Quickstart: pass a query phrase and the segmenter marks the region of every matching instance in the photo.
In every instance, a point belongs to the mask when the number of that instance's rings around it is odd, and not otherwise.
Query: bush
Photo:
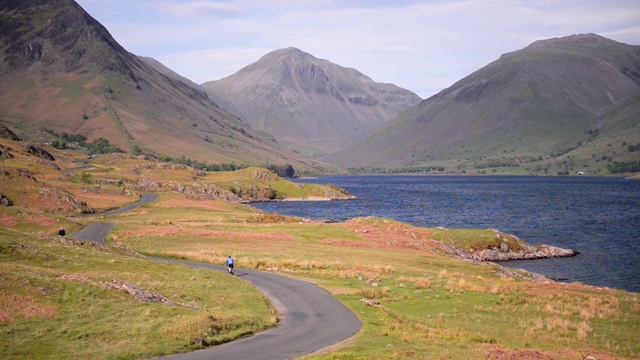
[[[609,172],[613,174],[617,173],[621,173],[640,172],[640,160],[636,161],[632,160],[633,161],[619,162],[614,162],[606,166]]]
[[[285,178],[293,178],[295,175],[295,171],[292,165],[290,164],[281,165],[267,164],[266,168],[274,172],[279,176]]]

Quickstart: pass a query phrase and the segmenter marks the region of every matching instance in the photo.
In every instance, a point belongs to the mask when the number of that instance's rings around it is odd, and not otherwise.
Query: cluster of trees
[[[618,173],[623,173],[640,172],[640,160],[630,160],[632,161],[618,162],[616,161],[611,164],[607,165],[609,172],[613,174]]]
[[[70,147],[69,144],[77,144],[77,146],[84,147],[92,154],[102,154],[118,152],[122,153],[124,151],[117,147],[110,144],[108,140],[100,138],[90,143],[86,143],[87,137],[80,134],[69,134],[65,132],[59,134],[49,129],[44,129],[44,131],[60,139],[58,139],[51,141],[51,146],[55,148],[64,150]]]
[[[209,164],[206,162],[201,162],[187,158],[184,155],[180,158],[175,158],[168,156],[155,156],[149,155],[159,161],[164,162],[187,165],[199,170],[208,171],[234,171],[248,167],[245,165],[238,165],[234,163]]]
[[[348,168],[349,172],[353,174],[390,174],[419,173],[438,172],[442,172],[447,169],[443,166],[426,166],[424,167],[409,167],[394,169],[380,168],[376,167],[372,167]]]
[[[285,178],[293,178],[295,175],[295,170],[291,164],[279,165],[271,164],[267,164],[266,168],[274,172],[279,176]]]
[[[639,143],[635,145],[631,144],[628,145],[628,151],[631,152],[637,151],[640,150],[640,143]]]

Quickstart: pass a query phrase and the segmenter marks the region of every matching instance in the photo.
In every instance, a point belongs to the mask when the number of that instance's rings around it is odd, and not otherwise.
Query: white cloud
[[[160,1],[152,5],[154,8],[169,15],[187,18],[187,22],[194,17],[203,17],[207,18],[216,17],[220,17],[239,16],[243,11],[231,2],[201,1],[181,2]]]

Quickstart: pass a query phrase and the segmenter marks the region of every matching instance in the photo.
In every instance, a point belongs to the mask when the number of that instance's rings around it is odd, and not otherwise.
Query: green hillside
[[[605,174],[610,163],[640,158],[640,152],[628,152],[628,145],[640,143],[640,114],[638,104],[640,89],[640,47],[623,44],[591,34],[539,41],[521,50],[509,53],[400,115],[353,146],[336,155],[323,158],[328,162],[363,171],[393,169],[397,170],[445,168],[448,172],[466,172],[555,174],[559,172]]]

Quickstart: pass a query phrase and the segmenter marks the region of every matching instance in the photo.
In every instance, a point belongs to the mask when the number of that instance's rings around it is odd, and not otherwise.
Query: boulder
[[[5,194],[0,193],[0,205],[7,206],[11,206],[13,205],[13,201],[4,195]]]

